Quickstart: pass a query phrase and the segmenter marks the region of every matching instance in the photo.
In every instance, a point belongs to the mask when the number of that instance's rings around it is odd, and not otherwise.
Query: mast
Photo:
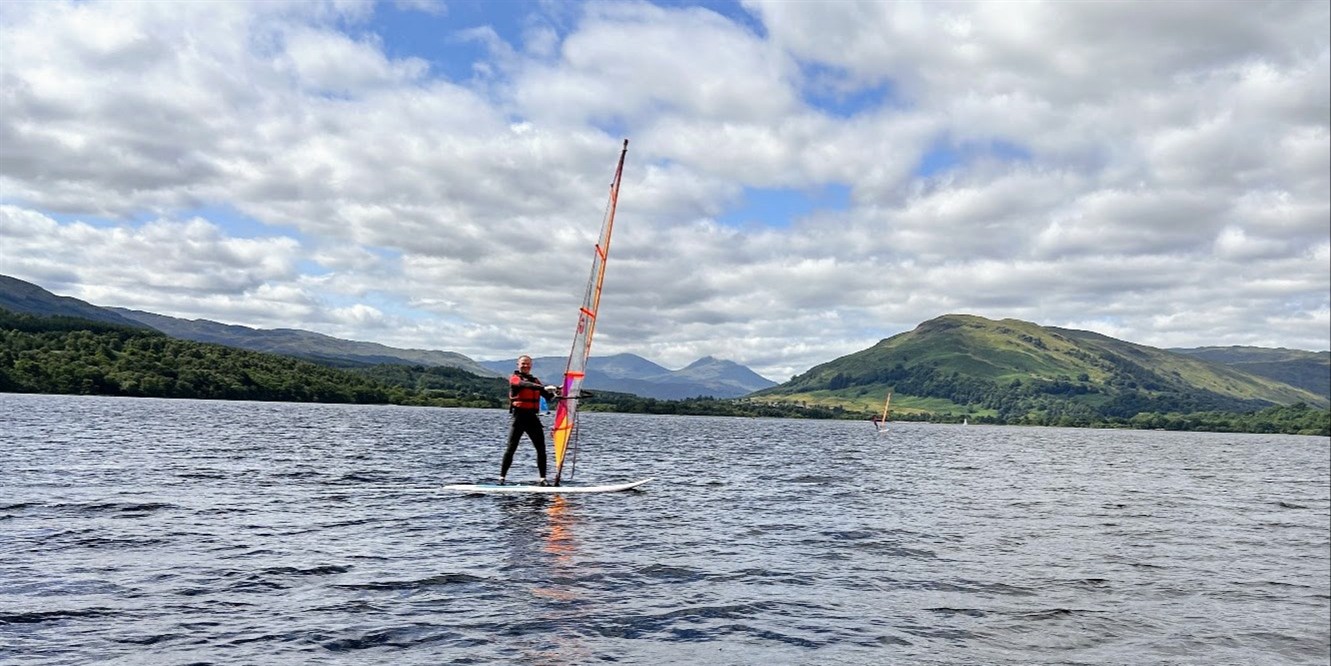
[[[575,454],[576,444],[575,430],[578,405],[596,323],[623,169],[629,142],[625,138],[610,188],[609,197],[598,243],[596,244],[590,276],[586,287],[572,346],[564,375],[561,395],[552,429],[555,465],[555,486],[561,481],[566,456]]]

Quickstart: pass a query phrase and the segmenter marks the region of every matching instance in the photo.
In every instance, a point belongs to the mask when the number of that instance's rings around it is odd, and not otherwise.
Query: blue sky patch
[[[765,39],[769,36],[766,27],[755,14],[751,13],[735,0],[654,0],[651,4],[669,9],[704,8],[722,16],[761,38]]]
[[[915,170],[917,176],[927,178],[961,167],[975,160],[987,157],[993,159],[1009,162],[1029,161],[1032,157],[1030,151],[1015,143],[999,139],[982,142],[965,142],[958,144],[946,138],[939,138],[921,158]]]
[[[181,210],[168,213],[142,212],[126,217],[109,217],[80,213],[42,212],[61,225],[82,223],[98,229],[114,229],[118,228],[139,229],[150,222],[163,220],[174,223],[183,223],[195,218],[199,218],[219,228],[225,237],[244,239],[286,237],[305,243],[307,238],[294,227],[266,225],[238,211],[234,207],[222,204]]]
[[[389,248],[377,246],[364,246],[365,250],[383,259],[394,261],[401,261],[404,255],[403,251],[399,249]]]
[[[923,155],[914,172],[919,176],[927,178],[952,169],[963,162],[961,152],[953,145],[943,141],[938,141]]]
[[[830,183],[814,189],[774,188],[745,188],[740,203],[718,217],[718,222],[730,226],[739,227],[756,225],[765,227],[788,228],[794,220],[818,211],[827,210],[845,210],[849,208],[850,198],[850,187],[840,183]]]
[[[296,262],[296,270],[302,275],[319,277],[331,274],[333,271],[327,268],[321,264],[311,259],[305,259]]]
[[[303,243],[307,239],[295,229],[287,226],[273,226],[262,223],[228,205],[211,205],[192,209],[183,210],[170,215],[170,219],[184,221],[197,217],[208,221],[222,229],[227,236],[234,238],[265,238],[277,236],[292,237]]]
[[[907,104],[896,95],[895,86],[889,81],[868,84],[852,82],[849,75],[844,69],[813,62],[802,62],[801,69],[805,80],[804,91],[805,101],[815,108],[838,118],[850,118],[865,112],[887,107],[896,108],[905,108]]]
[[[474,63],[490,60],[489,48],[483,42],[462,37],[459,33],[476,28],[490,27],[505,42],[517,49],[522,50],[524,32],[534,16],[546,17],[549,13],[542,8],[542,3],[528,0],[505,0],[501,2],[486,0],[455,0],[447,3],[444,11],[434,13],[390,3],[376,4],[374,15],[367,23],[347,26],[348,33],[359,37],[369,33],[377,35],[387,57],[396,60],[413,57],[425,60],[430,64],[432,77],[446,79],[455,83],[465,83],[475,76]],[[559,30],[555,19],[542,22],[546,26]]]

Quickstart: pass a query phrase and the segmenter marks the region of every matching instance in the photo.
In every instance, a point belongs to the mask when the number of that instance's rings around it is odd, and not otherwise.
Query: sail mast
[[[574,451],[576,419],[583,381],[596,323],[623,168],[628,146],[628,139],[625,139],[610,189],[609,197],[598,243],[596,244],[591,273],[586,287],[572,346],[566,367],[562,388],[563,399],[559,401],[552,430],[555,465],[555,485],[559,484],[567,455]]]

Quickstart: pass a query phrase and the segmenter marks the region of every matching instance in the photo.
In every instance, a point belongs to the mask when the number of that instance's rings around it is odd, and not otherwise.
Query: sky
[[[630,140],[592,355],[633,353],[673,369],[708,355],[738,362],[777,382],[948,313],[963,313],[1088,330],[1155,347],[1250,345],[1319,351],[1331,348],[1331,4],[1324,2],[1095,2],[603,1],[59,2],[0,2],[0,272],[94,304],[264,328],[295,328],[398,347],[455,351],[479,360],[568,354],[620,144]]]

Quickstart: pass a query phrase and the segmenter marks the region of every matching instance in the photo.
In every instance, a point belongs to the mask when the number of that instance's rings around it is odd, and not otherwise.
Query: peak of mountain
[[[603,357],[591,357],[588,361],[588,372],[585,386],[592,391],[600,390],[627,393],[649,398],[670,400],[706,396],[718,398],[731,398],[743,396],[764,388],[775,386],[775,382],[762,377],[746,367],[731,361],[719,360],[709,356],[698,359],[684,369],[673,371],[634,354],[624,353]],[[548,383],[558,383],[563,375],[567,359],[562,357],[533,357],[533,374]],[[514,360],[482,361],[488,369],[510,374],[514,367]]]
[[[105,309],[75,298],[56,295],[36,285],[8,276],[0,275],[0,307],[18,313],[41,316],[64,316],[137,328],[145,328],[142,324]]]
[[[642,357],[629,353],[623,353],[604,357],[592,357],[589,361],[589,369],[597,373],[619,378],[640,378],[656,376],[671,373],[668,369]]]
[[[749,393],[776,385],[776,383],[759,375],[747,367],[732,361],[720,359],[710,356],[705,356],[695,361],[684,368],[672,374],[676,377],[687,378],[697,382],[719,386],[731,387]]]

